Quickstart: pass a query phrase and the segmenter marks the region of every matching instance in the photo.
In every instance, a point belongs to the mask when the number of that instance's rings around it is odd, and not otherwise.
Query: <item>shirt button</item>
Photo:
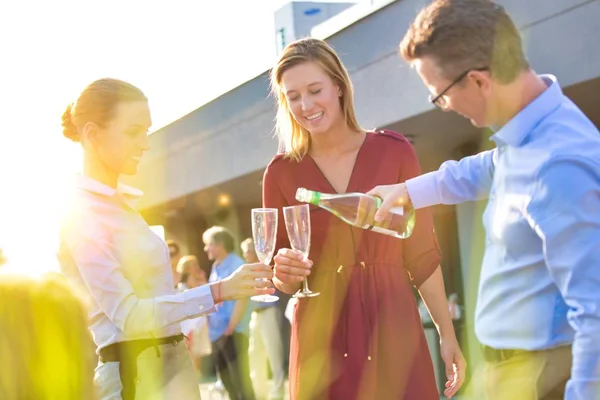
[[[202,310],[200,311],[204,310],[204,306],[202,305],[200,305],[199,308],[199,310]]]

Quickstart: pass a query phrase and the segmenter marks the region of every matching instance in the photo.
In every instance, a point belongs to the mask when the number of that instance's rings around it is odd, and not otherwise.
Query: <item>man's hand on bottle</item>
[[[398,184],[377,186],[368,192],[368,195],[380,197],[383,201],[382,204],[377,211],[375,215],[375,221],[382,221],[387,218],[388,212],[391,208],[408,205],[411,203],[409,195],[405,183],[400,183]]]

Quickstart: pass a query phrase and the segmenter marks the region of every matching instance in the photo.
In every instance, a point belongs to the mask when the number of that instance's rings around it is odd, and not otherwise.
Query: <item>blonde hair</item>
[[[254,243],[252,238],[248,238],[241,242],[240,246],[242,251],[245,252],[250,251],[254,251]]]
[[[88,85],[81,93],[76,101],[68,105],[62,116],[63,135],[68,138],[76,142],[80,142],[79,129],[89,122],[93,122],[98,126],[103,127],[114,118],[117,107],[120,102],[141,101],[148,101],[147,98],[140,89],[129,83],[121,80],[109,78],[103,78],[95,81]]]
[[[0,375],[0,391],[2,399],[10,400],[27,399],[48,400],[52,399],[77,400],[85,398],[94,398],[93,389],[94,366],[95,362],[94,347],[87,326],[87,314],[84,306],[61,275],[54,274],[38,279],[23,276],[6,274],[0,277],[0,349],[4,369]]]
[[[176,267],[176,271],[180,274],[180,282],[186,282],[189,276],[192,272],[191,270],[194,263],[198,269],[201,269],[200,265],[196,256],[192,255],[188,255],[181,258],[178,262]]]
[[[322,40],[311,38],[304,38],[291,43],[284,49],[277,64],[271,71],[271,83],[272,91],[278,102],[278,109],[276,119],[276,131],[280,141],[280,150],[289,158],[299,162],[308,152],[311,145],[310,133],[297,122],[291,112],[281,86],[282,77],[285,71],[297,65],[307,62],[315,62],[323,69],[341,90],[340,104],[345,122],[352,130],[363,131],[357,120],[353,100],[353,87],[348,72],[332,47]]]

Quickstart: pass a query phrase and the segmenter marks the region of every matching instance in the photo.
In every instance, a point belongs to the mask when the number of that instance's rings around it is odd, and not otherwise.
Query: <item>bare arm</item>
[[[426,306],[439,333],[440,339],[440,352],[445,365],[445,369],[447,381],[445,387],[444,394],[449,398],[453,396],[460,388],[465,381],[466,362],[458,344],[448,307],[441,268],[439,266],[419,288],[419,292]]]
[[[419,288],[419,293],[424,302],[439,333],[440,337],[450,334],[451,335],[455,335],[452,321],[449,311],[443,279],[443,276],[440,265],[431,275]]]

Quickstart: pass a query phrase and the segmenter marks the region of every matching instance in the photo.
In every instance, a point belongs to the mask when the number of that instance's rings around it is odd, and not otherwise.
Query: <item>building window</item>
[[[284,49],[286,45],[285,36],[285,28],[282,28],[276,31],[276,38],[277,52],[279,53]]]

